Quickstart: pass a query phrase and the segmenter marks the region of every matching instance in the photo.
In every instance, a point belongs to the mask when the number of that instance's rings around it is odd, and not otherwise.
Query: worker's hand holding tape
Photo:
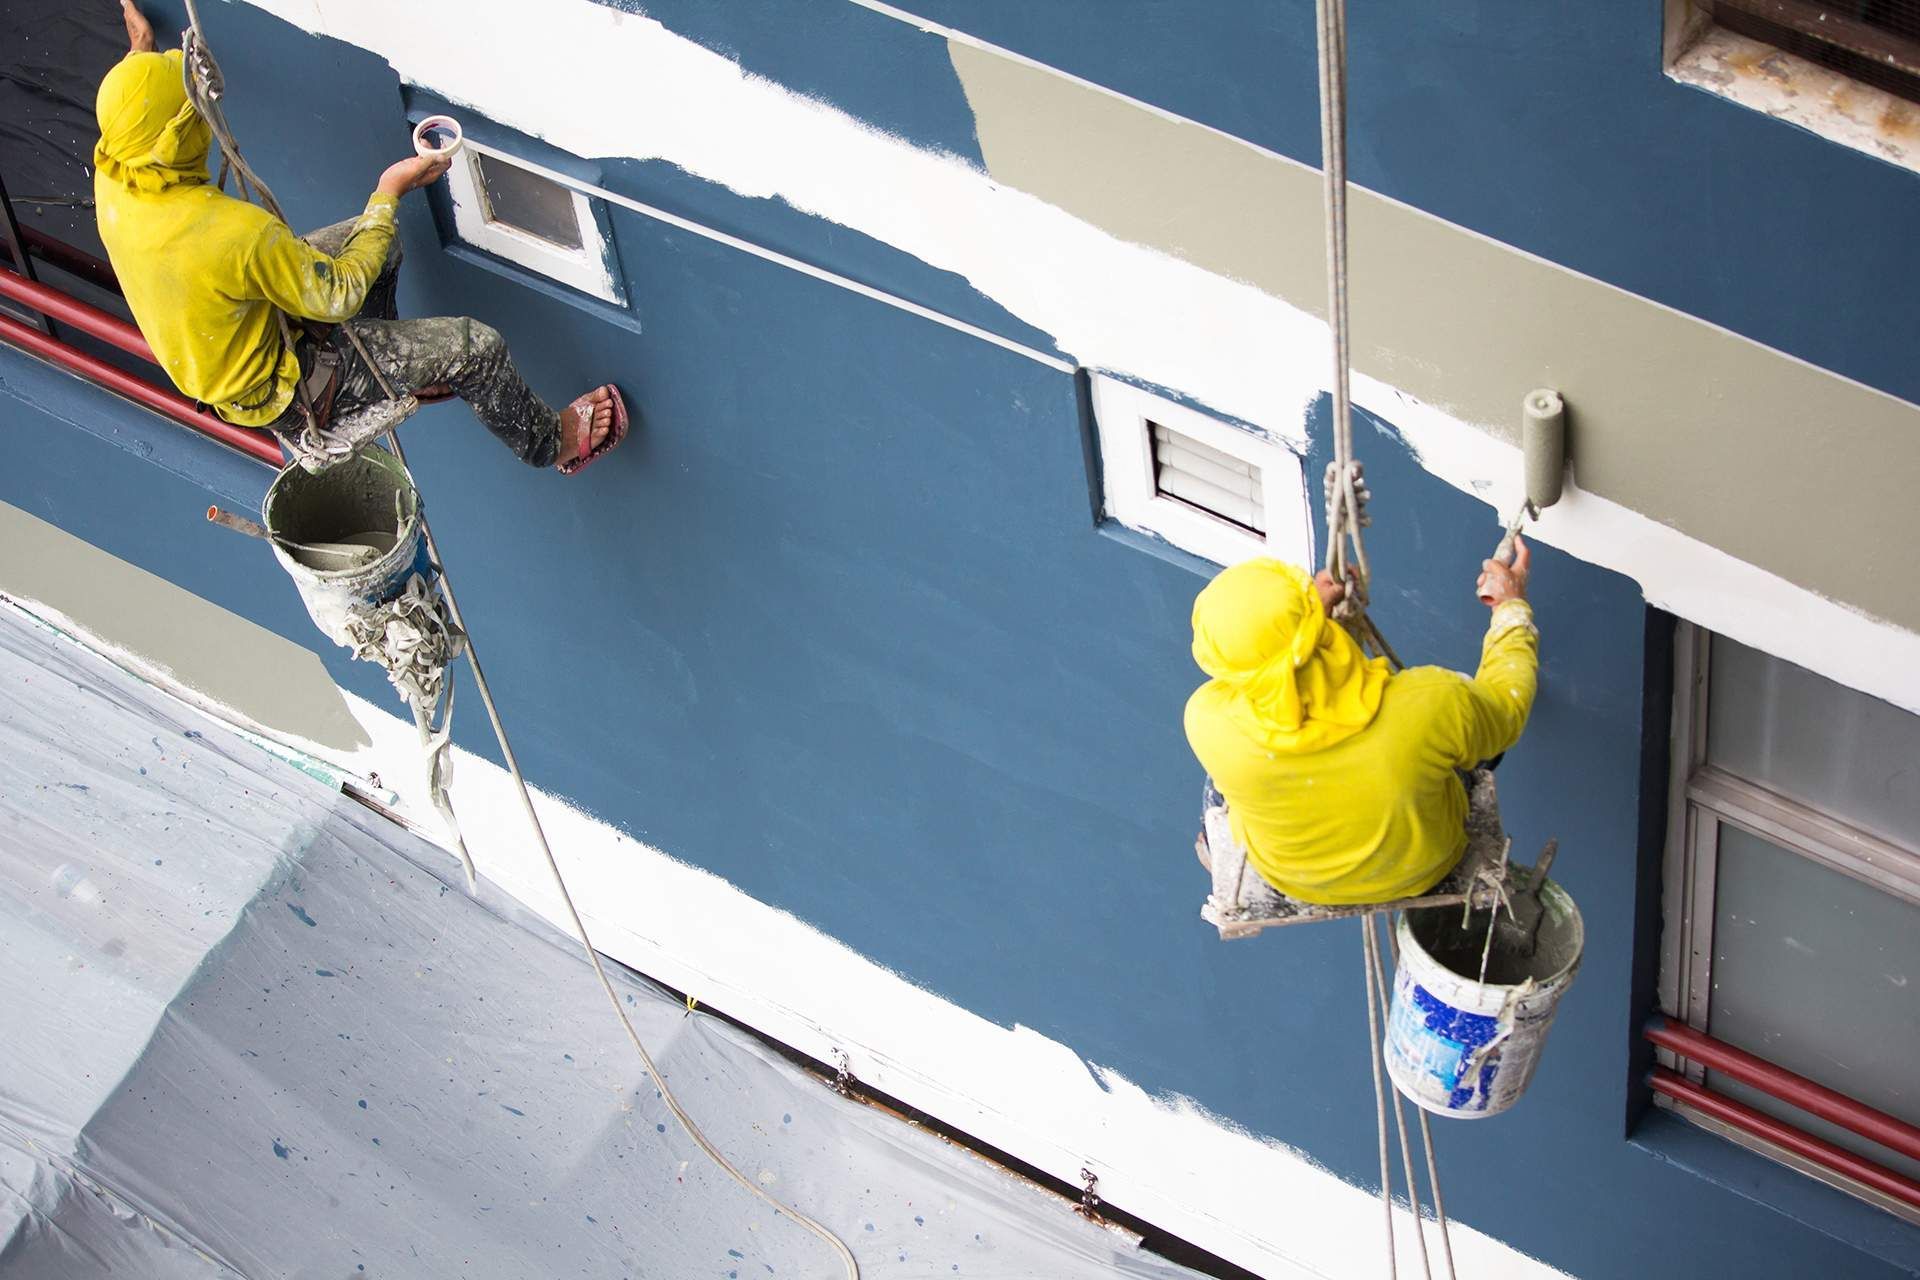
[[[384,171],[376,187],[379,193],[400,197],[411,191],[431,184],[445,174],[450,166],[450,160],[443,157],[429,157],[415,156],[396,162]]]

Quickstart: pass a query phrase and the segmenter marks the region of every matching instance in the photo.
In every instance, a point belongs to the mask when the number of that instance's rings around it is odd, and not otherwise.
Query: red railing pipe
[[[1702,1087],[1667,1069],[1655,1067],[1648,1080],[1653,1090],[1699,1110],[1703,1113],[1909,1205],[1920,1208],[1920,1183],[1870,1160],[1818,1138],[1798,1128]]]
[[[1653,1043],[1750,1086],[1915,1160],[1920,1160],[1920,1128],[1910,1124],[1662,1015],[1647,1026],[1645,1036]]]
[[[19,228],[22,240],[32,253],[46,262],[109,291],[119,294],[120,288],[111,264],[71,245],[47,235],[28,224],[22,224]]]
[[[51,287],[7,270],[0,270],[0,294],[148,362],[158,364],[150,346],[135,326],[117,317],[93,307]]]
[[[9,317],[0,314],[0,341],[16,346],[278,469],[284,460],[278,442],[268,433],[233,426],[199,409],[176,393],[159,387]],[[0,271],[0,280],[20,279]]]

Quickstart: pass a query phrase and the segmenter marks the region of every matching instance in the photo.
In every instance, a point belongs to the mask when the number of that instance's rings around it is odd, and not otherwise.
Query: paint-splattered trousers
[[[497,329],[466,317],[396,318],[397,275],[402,255],[398,238],[351,326],[396,393],[403,395],[442,385],[464,400],[487,429],[530,466],[549,467],[560,448],[560,415],[531,391],[519,374]],[[317,338],[311,331],[298,333],[296,347],[303,378],[310,372],[315,351],[328,346],[338,355],[342,371],[332,410],[335,419],[388,398],[347,337],[345,326],[333,326]],[[355,222],[347,220],[313,232],[304,238],[325,253],[341,252]],[[270,428],[297,431],[304,423],[296,403]]]

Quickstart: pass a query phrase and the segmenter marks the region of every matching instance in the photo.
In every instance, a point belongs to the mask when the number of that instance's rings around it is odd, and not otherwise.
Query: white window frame
[[[1676,635],[1667,841],[1663,877],[1663,931],[1659,995],[1663,1012],[1694,1029],[1710,1035],[1715,892],[1720,830],[1730,825],[1910,903],[1920,904],[1920,850],[1909,849],[1853,826],[1817,806],[1795,800],[1706,762],[1712,632],[1681,620]],[[1920,1210],[1658,1093],[1655,1102],[1718,1134],[1918,1224]],[[1658,1062],[1697,1084],[1705,1083],[1706,1068],[1659,1047]]]
[[[1664,0],[1663,60],[1668,78],[1799,126],[1829,140],[1909,170],[1920,172],[1920,143],[1909,142],[1907,125],[1920,111],[1920,105],[1832,69],[1716,24],[1701,0]]]
[[[1102,514],[1124,526],[1159,537],[1178,548],[1223,566],[1264,555],[1307,566],[1314,562],[1311,513],[1307,501],[1301,457],[1286,446],[1247,428],[1231,425],[1106,374],[1091,373],[1092,403],[1101,461]],[[1260,469],[1265,510],[1263,535],[1155,491],[1151,424],[1157,423]]]
[[[576,251],[489,217],[476,159],[481,156],[524,170],[550,182],[556,177],[546,168],[467,138],[446,175],[456,234],[461,241],[584,293],[624,306],[624,295],[612,273],[607,242],[590,197],[568,187],[582,246]]]

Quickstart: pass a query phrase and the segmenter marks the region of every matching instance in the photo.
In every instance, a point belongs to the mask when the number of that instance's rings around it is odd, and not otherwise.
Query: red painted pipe
[[[276,468],[283,464],[282,452],[275,438],[265,432],[236,427],[200,410],[178,394],[152,384],[9,317],[0,314],[0,341],[18,347]],[[0,279],[19,279],[0,271]]]
[[[1653,1090],[1682,1102],[1728,1124],[1912,1206],[1920,1207],[1920,1184],[1884,1166],[1836,1146],[1756,1110],[1704,1088],[1665,1068],[1655,1068],[1648,1080]]]
[[[23,242],[37,257],[69,273],[114,293],[120,292],[116,274],[109,263],[86,252],[42,232],[27,224],[21,224],[19,228]]]
[[[1869,1139],[1913,1159],[1920,1159],[1920,1128],[1668,1018],[1659,1017],[1645,1029],[1646,1038],[1660,1046]]]
[[[55,289],[7,270],[0,270],[0,295],[11,299],[151,363],[158,363],[149,345],[136,327],[121,319],[91,306]]]

